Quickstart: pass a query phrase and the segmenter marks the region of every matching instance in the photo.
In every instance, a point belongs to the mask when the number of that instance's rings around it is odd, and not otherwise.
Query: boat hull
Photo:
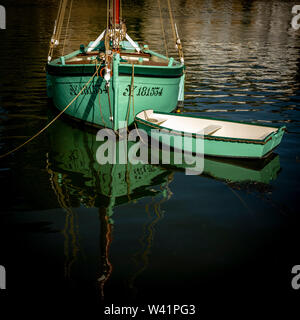
[[[133,123],[135,115],[145,109],[155,105],[155,111],[160,112],[170,112],[174,110],[178,104],[179,90],[184,78],[183,70],[183,66],[174,71],[170,68],[157,68],[153,69],[149,68],[145,70],[137,67],[133,72],[130,66],[116,66],[108,88],[104,79],[99,75],[94,77],[88,85],[65,112],[68,115],[92,125],[107,127],[116,130]],[[84,66],[81,69],[76,66],[50,66],[48,64],[47,77],[47,88],[48,96],[53,99],[53,102],[56,108],[61,111],[79,94],[81,90],[91,78],[96,69],[95,65],[93,68]],[[130,98],[131,87],[134,88],[132,96]]]
[[[145,130],[149,136],[160,141],[161,143],[166,144],[174,149],[178,149],[178,145],[183,147],[181,151],[192,153],[197,153],[215,157],[236,158],[262,158],[266,157],[280,144],[285,130],[285,127],[278,128],[278,130],[267,137],[263,140],[245,139],[212,136],[193,133],[189,133],[175,130],[171,130],[165,127],[153,123],[139,117],[138,114],[136,121],[139,128]],[[152,132],[153,129],[159,130],[159,134]],[[177,117],[187,117],[183,115],[177,115]],[[177,138],[181,139],[179,144]]]

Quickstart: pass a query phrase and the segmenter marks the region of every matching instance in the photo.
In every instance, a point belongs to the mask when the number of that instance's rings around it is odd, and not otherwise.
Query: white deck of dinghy
[[[180,116],[155,113],[151,110],[147,110],[138,114],[138,117],[142,119],[164,127],[169,129],[191,133],[196,133],[219,137],[262,140],[269,135],[269,134],[278,130],[277,128],[260,126],[218,120],[194,118],[190,117],[182,117]]]

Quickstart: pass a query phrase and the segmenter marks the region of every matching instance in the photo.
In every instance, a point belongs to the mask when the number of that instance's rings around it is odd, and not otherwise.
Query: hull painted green
[[[178,104],[178,100],[182,99],[182,94],[184,83],[184,66],[178,64],[170,67],[166,66],[146,66],[136,65],[133,70],[133,65],[121,64],[118,56],[113,63],[113,72],[109,88],[109,95],[106,87],[106,83],[101,76],[95,76],[89,84],[70,107],[64,112],[68,115],[93,125],[111,128],[115,130],[124,127],[124,123],[130,125],[133,123],[135,115],[142,110],[155,106],[155,111],[160,112],[170,112],[174,110]],[[96,65],[62,65],[55,61],[47,65],[47,88],[48,96],[52,98],[55,106],[61,111],[71,102],[90,79],[96,69]],[[130,98],[130,92],[131,84],[133,87],[133,98]]]

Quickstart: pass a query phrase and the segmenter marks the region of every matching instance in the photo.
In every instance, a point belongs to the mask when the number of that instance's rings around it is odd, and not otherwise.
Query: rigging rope
[[[59,41],[61,35],[62,29],[65,13],[66,8],[68,0],[63,0],[62,8],[57,30],[57,40]]]
[[[66,111],[75,101],[81,94],[96,75],[101,65],[100,63],[93,75],[84,86],[80,91],[65,108],[53,119],[44,127],[38,132],[29,139],[27,140],[22,144],[10,151],[2,155],[0,155],[0,159],[4,158],[5,157],[18,150],[30,142],[37,137],[49,127]]]
[[[171,25],[173,33],[173,35],[175,43],[176,43],[177,38],[176,37],[176,33],[174,25],[173,16],[171,7],[170,0],[166,1],[168,2],[169,13]]]
[[[70,20],[71,12],[72,10],[73,0],[71,0],[71,2],[69,10],[69,14],[66,28],[66,32],[65,36],[64,41],[62,52],[62,56],[64,55],[64,51],[67,37],[69,24]]]
[[[166,56],[168,59],[168,51],[166,39],[164,28],[162,16],[162,14],[160,0],[158,0],[158,5],[160,13],[160,19],[162,31],[164,42],[166,52]]]
[[[174,40],[175,41],[175,45],[178,50],[179,57],[181,61],[181,63],[184,63],[184,59],[182,46],[177,30],[176,23],[174,23],[173,15],[171,7],[170,0],[168,0],[168,2],[169,14],[172,28]]]
[[[60,42],[59,41],[61,35],[62,27],[64,19],[65,12],[68,1],[69,0],[61,0],[60,3],[58,11],[57,18],[55,22],[55,24],[52,37],[51,37],[48,54],[48,61],[51,61],[55,45],[56,45]]]
[[[109,26],[109,16],[110,8],[109,10],[110,6],[110,2],[111,1],[107,0],[107,26],[106,31],[108,34]]]

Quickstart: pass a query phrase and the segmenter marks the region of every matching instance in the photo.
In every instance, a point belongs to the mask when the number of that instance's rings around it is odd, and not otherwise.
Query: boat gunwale
[[[182,131],[165,127],[161,125],[158,125],[146,120],[139,118],[138,115],[148,110],[144,110],[135,116],[135,120],[138,122],[143,123],[154,128],[158,129],[162,129],[168,133],[173,132],[177,133],[182,136],[182,135],[194,137],[194,138],[199,137],[203,137],[208,140],[225,141],[231,142],[259,144],[264,145],[273,138],[272,137],[282,131],[286,130],[286,126],[276,127],[264,124],[255,124],[248,122],[230,120],[224,119],[226,120],[210,117],[202,117],[190,115],[185,115],[171,114],[172,116],[187,117],[205,119],[211,120],[224,121],[234,123],[251,125],[271,128],[278,129],[274,132],[272,132],[265,137],[264,139],[238,138],[219,136],[202,135],[195,133],[189,133]],[[153,113],[166,115],[170,115],[169,113],[163,112],[158,113],[154,112]]]
[[[186,67],[174,58],[173,64],[171,66],[167,65],[146,65],[135,63],[128,63],[120,61],[118,65],[119,72],[119,76],[132,76],[132,68],[133,64],[135,69],[134,76],[137,77],[170,78],[179,78],[183,76],[185,72]],[[46,63],[46,70],[49,75],[65,77],[66,76],[91,76],[95,71],[95,69],[99,64],[96,59],[91,60],[90,59],[91,63],[79,63],[69,64],[66,60],[73,58],[82,53],[80,49],[72,52],[64,56],[60,56],[55,59],[51,61]],[[145,49],[141,52],[146,55],[151,55],[159,57],[167,61],[171,60],[169,58],[149,49]],[[61,58],[65,58],[66,64],[62,64]],[[128,52],[128,54],[132,54],[136,55],[136,52]],[[117,53],[120,54],[120,58],[122,53]],[[148,72],[152,70],[154,72]],[[122,52],[125,54],[127,52]],[[97,63],[92,63],[95,61]],[[103,63],[103,67],[105,66]],[[101,65],[102,68],[102,62]]]
[[[173,69],[181,69],[185,70],[185,65],[183,65],[179,63],[177,63],[171,66],[165,65],[148,65],[150,64],[145,65],[136,63],[129,63],[121,62],[118,66],[125,67],[131,67],[131,69],[133,64],[135,68],[164,69],[168,70]],[[69,68],[78,66],[79,67],[83,67],[90,66],[90,67],[94,66],[98,66],[100,64],[92,63],[88,63],[90,64],[84,63],[80,63],[76,64],[70,63],[61,64],[60,59],[61,58],[59,58],[47,63],[48,66],[55,67],[63,68],[65,67]]]
[[[60,77],[69,76],[91,76],[95,72],[97,64],[68,64],[62,65],[50,63],[46,63],[46,68],[47,74]],[[165,78],[179,78],[183,76],[184,72],[183,66],[175,66],[171,67],[165,66],[154,66],[138,65],[134,65],[135,70],[134,75],[136,77],[142,77]],[[132,76],[132,64],[119,64],[119,76]],[[151,69],[155,72],[150,73]],[[103,67],[105,66],[103,63]],[[168,73],[165,71],[169,71]]]
[[[65,60],[72,58],[76,56],[97,56],[100,52],[96,47],[94,51],[88,52],[83,53],[80,49],[75,50],[66,55],[60,56],[49,62],[47,62],[47,65],[56,66],[60,66],[58,67],[66,66],[58,63],[61,62],[61,61],[62,56]],[[155,56],[163,60],[166,60],[166,64],[169,60],[170,62],[171,57],[169,58],[155,51],[154,51],[147,49],[142,49],[139,53],[134,51],[135,52],[126,52],[126,50],[130,50],[128,49],[124,49],[125,51],[117,52],[120,56],[124,55],[135,56],[142,55],[140,56],[148,57]],[[184,67],[182,68],[186,69],[186,66],[175,59],[173,59],[173,64],[170,66],[166,65],[166,66],[145,65],[135,64],[135,66],[142,67],[149,67],[151,68],[155,67],[162,68],[160,67],[170,68],[174,69]],[[132,63],[125,63],[123,62],[119,65],[126,66],[132,66]],[[77,64],[77,66],[86,66],[86,64]],[[90,42],[87,48],[91,45],[92,42]],[[90,64],[93,65],[93,63]]]

